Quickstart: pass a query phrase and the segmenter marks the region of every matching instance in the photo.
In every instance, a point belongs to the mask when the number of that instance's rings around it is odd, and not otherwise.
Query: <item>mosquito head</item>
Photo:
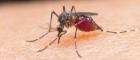
[[[60,15],[58,19],[61,25],[65,26],[66,27],[71,27],[73,25],[74,21],[73,17],[71,16],[72,15],[66,12],[64,12],[61,14]]]

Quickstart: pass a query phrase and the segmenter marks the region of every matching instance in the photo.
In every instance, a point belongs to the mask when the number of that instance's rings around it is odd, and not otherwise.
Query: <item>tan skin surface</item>
[[[7,4],[0,5],[0,56],[0,60],[136,60],[140,60],[140,30],[140,23],[139,25],[140,19],[140,11],[140,7],[139,0],[117,0],[115,1],[109,0],[103,1],[105,0],[97,0],[93,1],[58,1],[52,2],[52,1],[28,3],[23,3],[11,4],[7,3]],[[30,40],[37,38],[47,31],[48,29],[48,25],[50,17],[50,13],[54,10],[55,12],[59,14],[62,10],[62,6],[65,5],[67,10],[69,11],[72,5],[75,5],[76,9],[76,11],[80,11],[95,12],[99,14],[98,16],[93,16],[93,18],[97,24],[101,26],[105,31],[110,30],[119,32],[121,31],[128,30],[128,32],[126,33],[119,34],[115,34],[104,32],[97,31],[89,32],[82,32],[78,30],[77,38],[78,42],[78,50],[82,57],[81,59],[76,55],[74,48],[74,42],[73,38],[74,36],[75,28],[73,27],[67,30],[68,32],[66,35],[62,36],[59,46],[56,42],[51,46],[47,49],[41,52],[37,52],[37,50],[41,49],[45,46],[52,40],[56,37],[57,33],[58,32],[53,32],[48,35],[42,39],[38,41],[31,43],[25,41]],[[54,21],[56,21],[52,24],[55,28],[57,19],[54,15],[53,20]],[[136,31],[129,31],[133,29]]]

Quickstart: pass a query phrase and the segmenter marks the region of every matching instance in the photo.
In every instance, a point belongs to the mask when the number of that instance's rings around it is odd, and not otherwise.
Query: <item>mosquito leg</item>
[[[52,11],[51,14],[50,22],[49,27],[49,31],[51,31],[51,26],[53,14],[58,18],[58,14],[54,11]]]
[[[58,45],[61,37],[61,36],[67,33],[67,31],[62,31],[64,32],[59,33],[57,38],[56,38],[52,41],[49,43],[50,44],[46,46],[42,49],[38,50],[38,52],[40,52],[46,49],[56,41],[58,37]]]
[[[60,32],[58,35],[58,43],[59,45],[60,41],[61,36],[67,33],[67,31],[62,31],[64,32]]]
[[[49,28],[48,32],[47,32],[38,38],[30,41],[26,41],[29,42],[34,42],[41,39],[47,35],[47,34],[51,32],[51,24],[53,15],[57,15],[56,16],[58,19],[58,15],[54,10],[53,12],[52,10],[51,15],[50,21]]]
[[[37,51],[38,52],[42,52],[43,51],[53,44],[57,39],[56,37],[55,39],[50,42],[49,45],[47,45],[43,48]]]
[[[61,36],[58,37],[58,42],[57,42],[59,45],[60,41]]]
[[[97,24],[92,18],[93,17],[90,17],[90,21],[91,19],[94,24],[95,22],[96,28],[97,30],[101,30],[103,33],[103,29],[98,25]],[[117,32],[111,31],[105,31],[105,32],[117,34]],[[124,33],[124,32],[123,31],[123,33]]]
[[[103,31],[103,29],[99,26],[97,24],[97,30],[99,30]]]
[[[39,37],[39,38],[29,41],[26,42],[34,42],[41,39],[49,33],[50,32],[46,32],[46,33]]]
[[[76,40],[77,31],[77,27],[76,29],[74,39],[74,41],[75,51],[79,58],[80,57],[81,58],[82,57],[79,53],[77,49],[77,40],[76,42],[77,38]]]
[[[94,23],[95,23],[97,31],[98,30],[104,31],[103,30],[92,18],[93,17],[89,17],[90,20]]]
[[[117,34],[117,32],[111,31],[107,31],[105,32]]]

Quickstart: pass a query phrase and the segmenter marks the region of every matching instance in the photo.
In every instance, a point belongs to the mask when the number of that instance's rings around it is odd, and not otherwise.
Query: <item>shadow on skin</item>
[[[95,31],[91,32],[79,32],[77,35],[77,43],[79,43],[83,41],[88,40],[91,38],[94,40],[94,38],[95,38],[101,34],[103,32],[98,31]],[[57,46],[61,48],[66,48],[74,45],[74,38],[72,37],[67,38],[69,37],[62,37],[60,44]],[[72,35],[71,34],[71,36],[72,36]],[[64,39],[65,39],[65,40],[64,41]]]

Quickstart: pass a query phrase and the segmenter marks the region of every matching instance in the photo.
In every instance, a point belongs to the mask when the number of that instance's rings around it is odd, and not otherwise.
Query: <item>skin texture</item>
[[[17,3],[13,4],[9,3],[1,4],[0,7],[0,56],[0,60],[93,60],[91,59],[98,60],[140,60],[140,36],[140,23],[139,25],[140,19],[140,11],[140,7],[139,0],[109,0],[97,0],[89,1],[84,1],[49,1],[43,2]],[[78,50],[82,57],[81,59],[77,56],[74,50],[74,36],[75,28],[73,27],[67,30],[68,31],[66,35],[62,36],[59,46],[56,41],[52,46],[51,46],[47,49],[41,52],[37,52],[37,51],[45,46],[56,37],[57,33],[58,32],[53,32],[48,35],[42,39],[38,41],[31,43],[25,41],[30,40],[37,38],[47,31],[50,18],[50,14],[53,10],[59,13],[62,11],[62,6],[65,5],[67,10],[71,11],[70,10],[71,6],[75,4],[76,10],[76,11],[95,12],[99,14],[100,15],[94,16],[93,17],[94,21],[100,26],[102,27],[104,31],[110,30],[119,32],[121,31],[128,30],[127,33],[114,34],[110,33],[97,31],[89,32],[82,32],[78,30],[77,35],[77,40]],[[52,24],[54,28],[58,25],[57,20],[55,16],[53,16],[53,24]]]

